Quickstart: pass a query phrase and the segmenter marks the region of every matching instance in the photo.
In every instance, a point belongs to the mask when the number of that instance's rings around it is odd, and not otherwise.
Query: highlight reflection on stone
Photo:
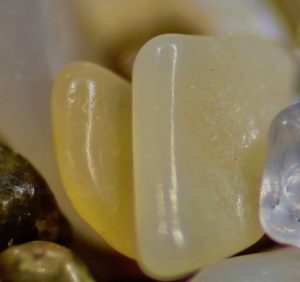
[[[256,37],[230,36],[217,38],[196,36],[168,35],[155,38],[142,48],[135,63],[133,77],[133,114],[135,205],[138,262],[150,276],[167,279],[175,278],[221,258],[231,255],[248,247],[260,238],[262,234],[258,217],[258,188],[265,152],[265,144],[268,126],[274,116],[288,101],[292,88],[294,76],[294,66],[289,55],[285,50],[270,42]]]
[[[282,111],[274,120],[271,126],[269,134],[269,152],[261,188],[261,194],[260,215],[261,223],[267,234],[277,241],[293,245],[300,247],[300,104],[295,104]]]
[[[203,270],[189,282],[269,282],[296,282],[300,281],[300,274],[299,270],[300,262],[300,251],[295,248],[287,248],[258,254],[242,256],[224,260]]]
[[[43,241],[34,241],[19,245],[9,248],[0,254],[0,280],[3,282],[26,282],[30,281],[57,282],[95,282],[86,266],[68,249],[57,244]]]
[[[132,223],[133,219],[132,208],[132,164],[131,141],[131,87],[126,81],[102,67],[89,63],[79,62],[67,66],[60,74],[54,84],[52,99],[52,109],[56,151],[60,172],[64,186],[73,205],[81,217],[114,248],[128,256],[133,256]]]

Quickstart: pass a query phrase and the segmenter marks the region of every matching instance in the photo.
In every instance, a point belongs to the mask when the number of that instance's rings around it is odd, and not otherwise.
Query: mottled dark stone
[[[69,224],[59,210],[54,197],[45,181],[42,177],[34,168],[30,163],[18,154],[14,152],[7,147],[0,145],[0,251],[12,245],[34,240],[47,240],[61,243],[65,243],[69,240],[71,232]]]

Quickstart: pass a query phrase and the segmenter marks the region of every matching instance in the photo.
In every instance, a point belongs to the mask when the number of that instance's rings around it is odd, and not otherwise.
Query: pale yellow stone
[[[256,242],[262,235],[258,217],[258,192],[265,152],[267,130],[270,122],[277,112],[287,104],[293,91],[294,73],[294,65],[289,54],[280,46],[257,37],[238,36],[216,37],[173,35],[168,35],[155,38],[144,46],[138,55],[134,66],[133,79],[133,124],[135,199],[135,210],[137,237],[137,250],[138,260],[144,271],[155,278],[172,279],[242,250]]]
[[[55,82],[52,95],[52,109],[56,151],[60,172],[64,186],[73,205],[82,218],[115,249],[124,254],[131,257],[134,255],[132,233],[133,229],[132,224],[133,219],[132,210],[132,164],[131,141],[131,88],[129,83],[103,68],[94,64],[79,62],[67,66],[60,74]]]

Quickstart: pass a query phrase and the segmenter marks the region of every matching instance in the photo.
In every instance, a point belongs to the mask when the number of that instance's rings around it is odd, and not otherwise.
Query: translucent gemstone
[[[274,120],[271,126],[269,134],[269,152],[264,174],[261,188],[260,217],[262,225],[267,234],[279,242],[290,244],[300,247],[300,104],[295,104],[282,111]]]
[[[56,79],[53,90],[52,103],[53,125],[55,138],[56,152],[60,172],[64,186],[73,205],[81,217],[99,234],[118,251],[128,256],[133,256],[133,238],[132,187],[131,121],[131,88],[129,83],[105,69],[93,64],[81,62],[68,65]]]
[[[224,260],[216,264],[204,269],[189,282],[270,282],[300,282],[300,276],[299,268],[300,262],[300,253],[298,249],[294,248],[287,248],[278,250],[257,254],[242,256]]]
[[[138,261],[145,271],[154,277],[168,279],[173,278],[240,251],[252,244],[262,235],[258,214],[258,201],[259,185],[265,154],[267,130],[272,119],[288,101],[293,89],[294,73],[294,65],[288,52],[275,44],[257,37],[237,36],[216,37],[173,35],[165,35],[152,40],[142,48],[135,62],[133,77],[133,122],[135,197],[135,214],[136,220]]]

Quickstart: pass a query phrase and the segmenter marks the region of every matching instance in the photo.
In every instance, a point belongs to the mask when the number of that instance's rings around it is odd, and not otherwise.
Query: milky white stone
[[[271,126],[269,134],[269,152],[262,183],[261,190],[260,217],[262,225],[269,236],[280,242],[294,245],[300,247],[300,155],[300,104],[295,104],[285,109],[276,117]]]
[[[47,181],[55,195],[60,207],[72,223],[76,236],[80,232],[79,238],[100,244],[95,234],[79,217],[71,206],[62,187],[58,173],[55,159],[52,133],[50,107],[51,82],[56,72],[65,63],[81,56],[79,43],[77,47],[76,40],[70,40],[75,36],[73,31],[67,27],[72,26],[63,1],[38,1],[0,0],[0,56],[1,60],[0,71],[0,140],[7,144],[27,158],[37,169]],[[64,40],[74,43],[66,46]]]
[[[265,151],[266,134],[270,122],[282,106],[287,104],[293,86],[294,66],[289,55],[285,50],[270,42],[256,37],[240,37],[230,36],[218,38],[195,36],[165,35],[152,40],[142,48],[135,62],[133,77],[133,122],[135,197],[135,207],[138,261],[145,271],[152,276],[166,279],[173,278],[240,251],[258,240],[262,234],[258,218],[258,191]]]
[[[295,248],[286,248],[283,249],[257,254],[242,256],[224,260],[216,264],[202,270],[189,282],[268,282],[296,282],[300,281],[300,274],[299,270],[300,264],[300,250]]]

